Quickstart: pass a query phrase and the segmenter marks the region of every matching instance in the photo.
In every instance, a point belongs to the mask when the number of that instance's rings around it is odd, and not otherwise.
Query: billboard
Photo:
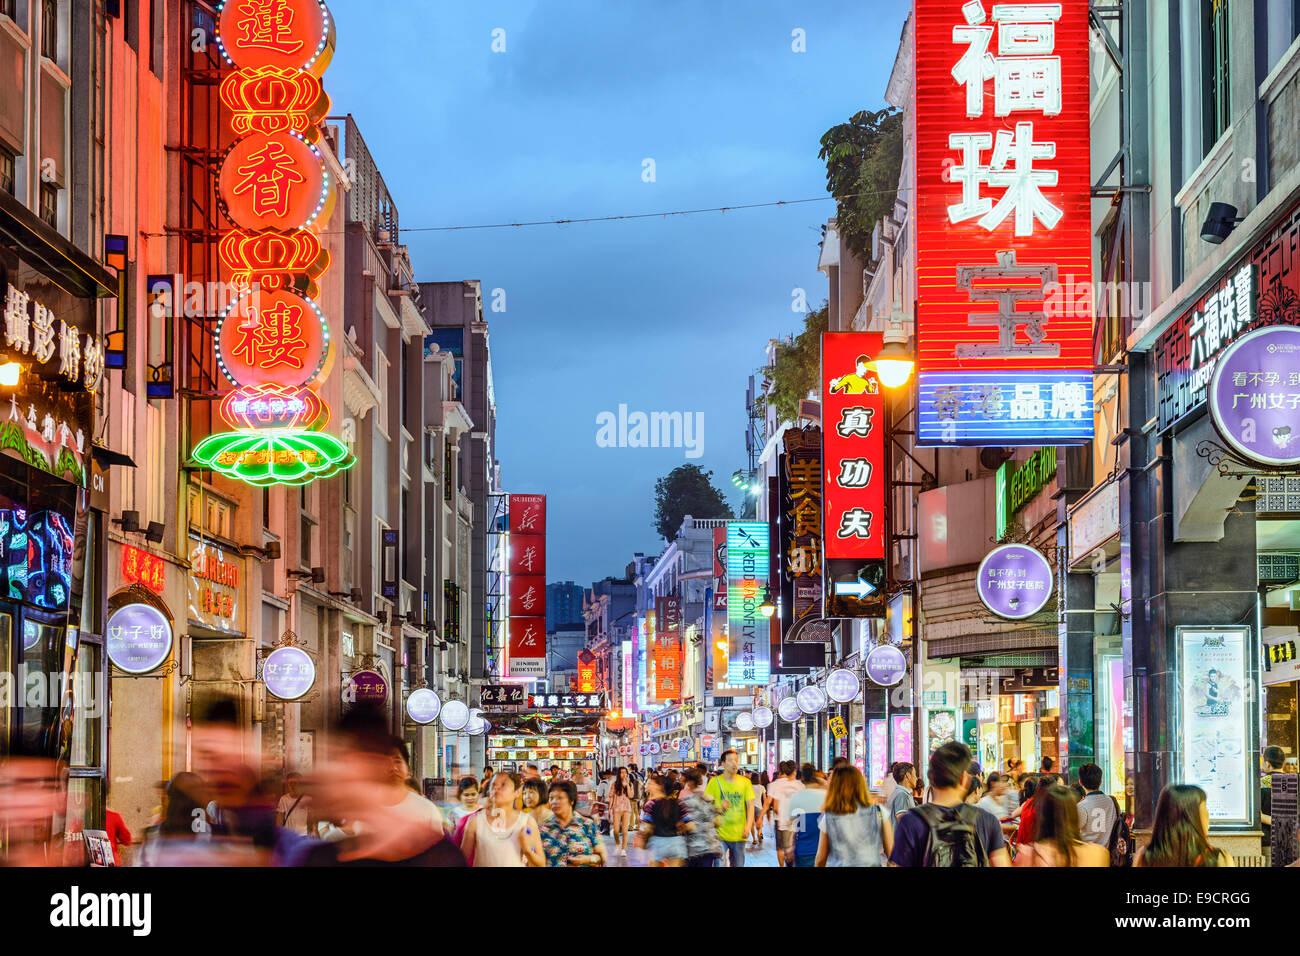
[[[1002,4],[979,0],[916,0],[914,22],[916,184],[914,212],[916,233],[917,443],[923,445],[1057,445],[1090,441],[1093,435],[1092,326],[1089,100],[1089,4],[1083,0],[1046,4]]]
[[[769,525],[757,522],[728,522],[727,527],[728,620],[728,642],[727,683],[731,685],[762,686],[768,683],[770,675],[769,623],[758,608],[765,598],[769,582],[770,550]]]

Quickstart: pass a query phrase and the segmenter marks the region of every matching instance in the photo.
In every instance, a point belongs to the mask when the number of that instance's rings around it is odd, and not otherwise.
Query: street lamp
[[[765,590],[763,602],[759,605],[759,609],[762,615],[766,618],[770,618],[774,615],[776,608],[772,600],[770,585],[768,585]]]
[[[908,336],[903,324],[904,317],[897,309],[891,316],[888,328],[883,335],[883,346],[871,364],[882,384],[887,388],[897,388],[906,384],[910,378],[915,364],[914,358],[907,344]]]
[[[0,364],[0,387],[4,387],[9,388],[17,386],[22,372],[22,365],[16,361],[11,361]]]

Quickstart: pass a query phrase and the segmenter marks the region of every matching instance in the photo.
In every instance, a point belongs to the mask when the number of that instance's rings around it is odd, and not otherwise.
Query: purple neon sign
[[[1278,466],[1300,464],[1300,328],[1292,326],[1271,326],[1250,333],[1232,343],[1217,360],[1208,396],[1212,420],[1219,433],[1232,448],[1253,461]]]
[[[1051,566],[1041,552],[1022,544],[1006,544],[993,549],[979,565],[976,584],[980,601],[995,614],[1006,619],[1021,619],[1029,617],[1041,610],[1050,598],[1053,587],[1053,574]]]
[[[155,607],[145,604],[129,604],[119,608],[110,615],[107,626],[107,650],[110,660],[118,669],[131,674],[145,674],[161,666],[169,658],[173,640],[172,627],[165,615]]]
[[[283,700],[295,700],[302,697],[313,686],[315,677],[315,668],[311,657],[301,648],[289,646],[275,649],[266,659],[263,665],[263,676],[267,691],[277,698]]]

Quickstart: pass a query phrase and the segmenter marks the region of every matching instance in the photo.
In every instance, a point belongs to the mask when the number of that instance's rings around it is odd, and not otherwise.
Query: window
[[[301,517],[301,526],[300,539],[301,547],[300,562],[302,567],[312,567],[312,538],[314,526],[313,520],[304,513]]]
[[[42,5],[41,34],[41,55],[51,60],[57,60],[58,16],[58,0],[43,0]]]
[[[42,182],[40,186],[40,199],[39,214],[41,219],[52,228],[57,228],[58,206],[58,189],[54,184]]]
[[[1267,54],[1266,71],[1271,72],[1279,63],[1292,42],[1300,32],[1300,0],[1267,0],[1267,19],[1266,30]]]
[[[1206,155],[1231,124],[1231,56],[1228,0],[1203,0],[1202,57],[1205,92],[1203,100],[1203,150]]]
[[[11,20],[15,19],[15,0],[0,0],[0,15],[8,16]]]
[[[15,155],[0,147],[0,190],[14,196],[15,191],[15,180],[16,160]],[[0,0],[1,5],[4,0]]]
[[[390,363],[385,354],[377,349],[376,358],[375,381],[381,392],[382,397],[376,410],[378,427],[386,439],[389,434],[389,404],[388,397],[390,393],[389,372]]]

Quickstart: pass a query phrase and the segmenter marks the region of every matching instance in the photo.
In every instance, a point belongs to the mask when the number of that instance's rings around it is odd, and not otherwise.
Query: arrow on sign
[[[860,600],[874,593],[878,589],[865,579],[860,571],[856,582],[835,582],[834,591],[836,595],[851,595]]]

